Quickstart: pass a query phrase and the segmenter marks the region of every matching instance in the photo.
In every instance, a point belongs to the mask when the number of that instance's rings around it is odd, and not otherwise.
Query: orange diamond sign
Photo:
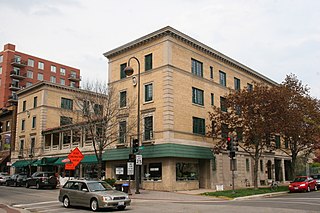
[[[75,167],[79,164],[84,157],[80,150],[79,151],[78,147],[76,148],[68,155],[68,159],[69,158],[71,162],[74,166]]]

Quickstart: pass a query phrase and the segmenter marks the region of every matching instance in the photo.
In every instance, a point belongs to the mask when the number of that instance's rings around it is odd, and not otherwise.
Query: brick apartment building
[[[16,51],[15,45],[11,44],[5,44],[3,51],[0,52],[0,108],[12,105],[13,103],[17,103],[17,99],[16,92],[23,88],[27,87],[39,81],[50,81],[50,82],[73,87],[79,87],[79,83],[81,79],[79,69],[68,66],[30,55],[22,52]]]

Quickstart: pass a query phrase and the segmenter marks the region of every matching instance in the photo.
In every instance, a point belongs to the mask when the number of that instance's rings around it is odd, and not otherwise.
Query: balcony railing
[[[17,91],[23,88],[24,87],[16,83],[13,83],[9,85],[9,89],[13,91]]]
[[[68,79],[72,81],[81,81],[81,76],[76,74],[69,74]]]
[[[8,101],[11,102],[17,102],[18,100],[17,95],[11,95],[9,96],[8,97]]]
[[[11,65],[18,67],[23,67],[27,66],[27,61],[23,60],[22,60],[19,58],[15,58],[11,60]]]
[[[13,70],[13,71],[10,72],[10,77],[14,78],[15,79],[19,79],[19,80],[27,78],[26,77],[26,73],[22,74],[23,73],[19,72]]]

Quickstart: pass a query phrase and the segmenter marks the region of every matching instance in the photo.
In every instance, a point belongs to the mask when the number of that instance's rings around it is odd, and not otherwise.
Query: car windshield
[[[91,183],[87,183],[89,190],[93,192],[96,191],[101,191],[112,190],[112,187],[108,184],[104,182],[89,182]]]
[[[302,182],[306,181],[307,178],[305,177],[298,177],[294,179],[293,182]]]

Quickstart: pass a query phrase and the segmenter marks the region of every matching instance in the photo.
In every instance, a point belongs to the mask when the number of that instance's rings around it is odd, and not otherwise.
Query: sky
[[[107,82],[108,61],[102,54],[166,26],[170,26],[185,34],[249,67],[279,83],[283,82],[286,76],[293,72],[303,84],[309,86],[311,95],[320,99],[320,28],[320,1],[316,0],[192,0],[164,0],[158,1],[144,0],[0,0],[0,50],[7,42],[17,45],[15,50],[80,69],[83,82],[105,79]]]

